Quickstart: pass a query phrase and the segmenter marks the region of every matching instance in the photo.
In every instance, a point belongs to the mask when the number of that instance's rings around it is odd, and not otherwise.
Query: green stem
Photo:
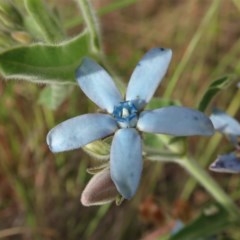
[[[166,98],[170,98],[171,95],[176,85],[178,80],[184,69],[188,63],[193,53],[193,52],[196,48],[199,41],[205,30],[208,26],[215,13],[218,8],[220,1],[221,0],[216,0],[214,1],[213,1],[208,11],[202,21],[200,25],[190,42],[184,54],[184,55],[178,65],[170,81],[169,81],[167,89],[166,89],[163,97]]]
[[[76,0],[80,7],[83,17],[84,20],[89,32],[90,32],[91,44],[91,49],[94,54],[99,55],[100,52],[101,54],[101,49],[100,32],[98,26],[97,18],[89,1],[87,0]]]
[[[195,160],[185,157],[179,160],[179,164],[189,172],[209,193],[213,196],[215,200],[221,204],[229,213],[233,219],[234,220],[236,220],[240,218],[240,210],[235,204],[232,200],[222,189],[215,181]]]

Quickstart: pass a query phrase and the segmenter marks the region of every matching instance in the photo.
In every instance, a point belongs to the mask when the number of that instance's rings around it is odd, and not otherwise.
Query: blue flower
[[[236,148],[239,147],[240,129],[240,123],[235,119],[229,115],[225,113],[225,112],[218,109],[214,109],[212,115],[211,113],[210,118],[216,131],[218,131],[226,136],[229,140]]]
[[[235,149],[235,151],[221,155],[219,155],[215,161],[208,167],[211,171],[227,173],[240,173],[240,123],[235,119],[229,115],[224,112],[216,108],[210,116],[210,118],[216,131],[218,131],[226,136],[230,142],[234,145]]]
[[[184,107],[174,106],[164,107],[159,109],[144,111],[143,109],[150,100],[160,83],[166,72],[172,56],[171,49],[155,48],[146,53],[137,65],[131,76],[124,99],[108,73],[99,65],[89,58],[85,58],[76,72],[76,78],[79,85],[83,92],[98,106],[107,113],[98,113],[86,114],[72,118],[58,125],[49,132],[47,136],[47,142],[52,152],[60,152],[80,148],[89,143],[114,134],[110,152],[110,176],[120,194],[126,199],[130,199],[135,193],[138,187],[142,170],[142,142],[140,132],[167,134],[175,136],[208,135],[213,134],[214,130],[211,122],[209,118],[199,111]]]
[[[215,172],[226,173],[240,173],[240,153],[239,151],[235,151],[233,152],[221,155],[220,154],[217,158],[209,167],[210,170]]]

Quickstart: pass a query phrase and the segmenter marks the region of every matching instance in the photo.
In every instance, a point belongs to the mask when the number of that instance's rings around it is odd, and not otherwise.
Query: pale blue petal
[[[169,106],[171,107],[166,107],[150,111],[144,111],[140,114],[138,122],[137,127],[140,131],[152,133],[156,133],[167,134],[177,136],[205,135],[212,135],[214,131],[213,126],[209,118],[201,112],[189,108],[176,106]]]
[[[76,149],[81,147],[91,142],[101,138],[105,137],[114,133],[117,129],[117,124],[115,120],[111,116],[104,114],[87,114],[78,116],[65,121],[61,123],[55,127],[48,133],[47,138],[47,143],[49,147],[52,152],[61,152]]]
[[[240,135],[238,135],[228,134],[227,137],[230,142],[237,148],[239,148],[240,146]]]
[[[142,146],[141,139],[137,131],[133,128],[126,128],[118,130],[114,136],[112,143],[110,157],[110,167],[111,177],[120,194],[126,199],[130,199],[136,193],[139,183],[141,175],[142,169]]]
[[[77,70],[76,74],[76,78],[79,85],[83,92],[97,105],[102,109],[106,110],[108,113],[112,113],[115,105],[116,105],[123,100],[121,94],[110,76],[103,68],[94,61],[88,58],[84,58],[83,62]]]
[[[170,49],[158,48],[154,48],[147,52],[140,61],[133,72],[128,85],[126,95],[126,100],[134,100],[136,107],[139,109],[143,108],[149,101],[152,97],[160,83],[162,79],[166,73],[172,56],[172,52]]]
[[[240,173],[240,157],[239,155],[238,157],[236,152],[234,152],[227,154],[218,156],[218,157],[209,167],[210,170],[212,171],[226,173]]]
[[[224,134],[231,135],[240,136],[240,123],[232,117],[224,112],[220,110],[214,110],[212,114],[211,113],[210,118],[216,130],[219,131]]]

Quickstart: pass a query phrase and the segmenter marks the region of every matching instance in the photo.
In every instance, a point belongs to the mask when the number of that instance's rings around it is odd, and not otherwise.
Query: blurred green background
[[[54,154],[50,152],[45,141],[46,135],[51,128],[64,120],[97,109],[88,100],[77,86],[72,87],[70,95],[53,111],[39,101],[40,92],[44,89],[45,84],[34,84],[20,79],[7,81],[0,77],[0,210],[0,238],[13,240],[24,239],[64,240],[87,239],[95,240],[100,239],[128,240],[142,239],[146,240],[161,239],[162,235],[169,232],[178,218],[187,223],[197,216],[208,202],[213,200],[200,185],[194,185],[193,179],[181,168],[177,164],[146,161],[140,186],[136,196],[130,201],[124,201],[121,206],[110,204],[99,207],[83,207],[79,201],[81,193],[91,176],[86,172],[86,168],[93,166],[96,162],[80,149],[69,152]],[[230,74],[239,82],[240,68],[240,1],[236,0],[219,1],[203,0],[166,1],[162,0],[125,0],[121,1],[99,0],[91,1],[98,17],[102,44],[106,60],[118,77],[127,83],[132,71],[141,57],[148,49],[158,46],[172,48],[173,58],[167,74],[156,95],[176,100],[189,107],[196,107],[207,88],[213,80]],[[0,52],[12,47],[26,45],[40,40],[34,34],[30,33],[21,26],[20,21],[10,9],[7,15],[0,9]],[[189,151],[201,165],[207,166],[220,153],[231,150],[231,145],[217,134],[210,138],[190,137],[189,142]],[[56,12],[69,39],[84,28],[83,18],[74,1],[60,0],[44,1],[51,11]],[[214,99],[205,113],[210,113],[212,107],[219,107],[239,119],[240,94],[235,83],[220,92]],[[240,193],[240,175],[222,174],[212,174],[222,187],[239,205]],[[234,225],[226,229],[219,228],[218,235],[211,239],[240,239],[240,229]],[[11,2],[26,18],[27,14],[22,1],[1,1],[0,5]],[[172,88],[167,84],[176,81]],[[19,35],[20,31],[25,33]]]

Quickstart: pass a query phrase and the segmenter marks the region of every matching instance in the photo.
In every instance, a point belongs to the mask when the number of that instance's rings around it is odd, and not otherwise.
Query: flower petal
[[[87,114],[78,116],[65,121],[61,123],[55,127],[48,133],[47,138],[47,143],[49,147],[52,152],[60,152],[79,148],[91,142],[96,140],[107,136],[114,133],[118,127],[116,122],[111,116],[104,114]]]
[[[216,130],[219,131],[224,134],[231,135],[240,136],[240,123],[232,117],[221,110],[215,109],[211,115],[210,114],[210,118]]]
[[[240,135],[234,135],[231,134],[227,135],[228,140],[233,144],[235,148],[240,150]]]
[[[141,175],[142,169],[142,146],[141,139],[137,131],[133,128],[124,128],[126,129],[121,129],[117,131],[113,138],[110,156],[110,167],[111,177],[117,188],[120,194],[126,199],[130,199],[135,193],[138,187]]]
[[[218,156],[218,157],[209,167],[210,170],[212,171],[226,173],[240,173],[240,156],[237,156],[235,152],[233,152],[231,153],[222,155]]]
[[[118,192],[111,178],[109,169],[104,169],[93,176],[87,185],[82,193],[81,198],[81,203],[85,206],[89,206],[106,204],[106,203],[114,201],[118,195]]]
[[[76,74],[76,78],[79,85],[82,90],[92,101],[102,109],[106,110],[112,114],[114,106],[118,104],[119,102],[123,101],[121,94],[117,88],[109,74],[99,65],[94,61],[88,58],[84,58],[82,63],[77,70]]]
[[[214,131],[213,126],[209,118],[201,112],[189,108],[176,106],[169,106],[171,107],[166,107],[154,110],[148,111],[144,111],[140,114],[139,119],[137,124],[137,128],[141,131],[153,133],[157,133],[166,134],[177,136],[205,135],[212,135]]]
[[[158,48],[154,48],[147,52],[140,61],[133,72],[128,85],[126,95],[126,100],[136,100],[135,104],[138,109],[143,108],[149,101],[152,97],[160,83],[162,79],[167,71],[172,55],[172,51],[170,49]]]

